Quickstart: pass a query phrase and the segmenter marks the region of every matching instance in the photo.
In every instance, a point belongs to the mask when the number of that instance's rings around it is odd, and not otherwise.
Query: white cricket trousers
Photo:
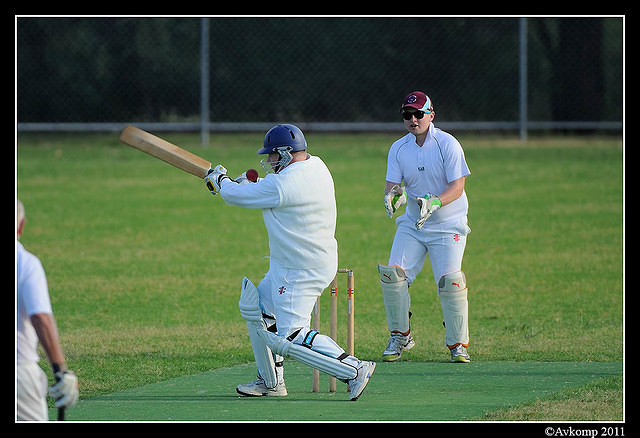
[[[303,328],[303,334],[309,331],[312,311],[317,299],[328,286],[336,274],[337,266],[326,268],[304,269],[292,269],[286,268],[271,260],[269,270],[257,287],[263,312],[275,316],[278,335],[287,337],[294,331]]]
[[[404,214],[396,219],[397,229],[390,253],[389,266],[399,266],[404,269],[409,285],[413,282],[422,269],[428,253],[431,263],[434,280],[437,285],[440,278],[444,275],[461,270],[462,260],[466,246],[467,236],[471,231],[467,224],[466,217],[456,221],[429,227],[425,226],[422,230],[416,230],[414,222]]]
[[[17,382],[16,386],[17,396],[17,421],[48,421],[48,409],[46,401],[47,388],[48,384],[46,374],[37,363],[19,363],[17,367]]]

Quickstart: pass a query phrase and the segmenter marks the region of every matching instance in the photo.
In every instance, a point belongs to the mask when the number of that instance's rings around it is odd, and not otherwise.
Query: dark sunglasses
[[[425,113],[426,112],[420,111],[411,112],[407,111],[402,112],[402,114],[403,120],[410,120],[414,115],[417,119],[421,119],[424,117]]]

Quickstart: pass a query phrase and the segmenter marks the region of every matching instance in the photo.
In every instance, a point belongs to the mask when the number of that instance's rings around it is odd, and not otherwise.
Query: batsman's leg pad
[[[392,266],[378,265],[378,269],[387,318],[388,326],[390,332],[396,332],[405,335],[409,334],[410,330],[409,314],[410,304],[409,285],[404,270],[397,266]]]
[[[302,337],[302,330],[299,335],[290,341],[296,344],[300,344],[326,356],[336,358],[345,356],[345,350],[340,347],[331,337],[321,334],[316,330],[311,330]]]
[[[462,271],[447,274],[441,277],[438,284],[438,289],[444,321],[445,329],[445,343],[449,348],[453,348],[460,343],[467,348],[469,343],[468,322],[468,307],[466,278]]]
[[[278,381],[274,358],[272,352],[259,333],[267,330],[267,326],[263,318],[259,302],[259,297],[257,289],[250,280],[246,278],[243,279],[239,305],[241,315],[246,321],[251,344],[259,374],[264,380],[267,388],[273,388],[277,386]]]
[[[324,335],[315,335],[315,339],[311,341],[315,347],[315,343],[324,344],[321,350],[332,351],[334,355],[338,350],[342,352],[339,356],[335,357],[329,356],[314,350],[307,346],[291,342],[286,338],[263,330],[258,332],[265,342],[275,353],[287,357],[291,357],[303,363],[345,382],[354,378],[357,376],[357,370],[355,366],[357,360],[346,355],[342,349],[337,344],[334,346],[324,338],[332,339]],[[353,359],[355,363],[352,365],[348,363],[349,359]]]

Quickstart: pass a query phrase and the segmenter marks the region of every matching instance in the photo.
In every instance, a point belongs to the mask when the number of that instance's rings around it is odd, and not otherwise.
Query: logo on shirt
[[[423,171],[426,169],[423,167],[418,167],[418,171]]]
[[[285,286],[281,286],[278,291],[279,294],[283,294],[287,291],[286,290]]]

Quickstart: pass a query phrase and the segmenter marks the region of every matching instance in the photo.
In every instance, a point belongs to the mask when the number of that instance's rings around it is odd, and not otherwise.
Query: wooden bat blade
[[[126,144],[144,152],[178,168],[201,178],[205,177],[211,167],[210,162],[192,153],[154,135],[133,126],[127,126],[122,132],[120,136],[120,141]]]

